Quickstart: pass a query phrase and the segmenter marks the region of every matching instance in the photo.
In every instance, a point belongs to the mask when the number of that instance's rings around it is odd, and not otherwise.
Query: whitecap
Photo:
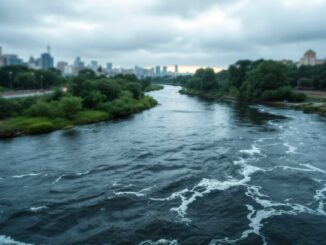
[[[0,244],[3,245],[31,245],[33,244],[29,244],[13,240],[11,237],[0,235]]]
[[[78,173],[75,175],[80,176],[89,174],[90,171],[86,171],[84,172]]]
[[[253,144],[251,149],[246,149],[240,150],[240,153],[244,153],[252,156],[256,154],[260,154],[261,152],[261,150],[254,145]]]
[[[148,187],[150,188],[145,188],[137,192],[126,191],[124,192],[115,192],[115,195],[119,196],[124,195],[134,195],[138,197],[143,197],[147,195],[145,193],[152,189],[152,187]]]
[[[32,176],[37,176],[41,174],[42,173],[29,173],[31,174],[17,175],[12,176],[12,178],[22,178]]]
[[[314,196],[314,200],[318,201],[319,202],[318,206],[317,211],[324,214],[325,216],[326,214],[326,212],[324,210],[324,205],[325,205],[324,201],[326,198],[325,194],[323,193],[326,192],[326,185],[323,186],[325,187],[321,189],[316,191],[316,194]]]
[[[242,168],[239,172],[244,177],[241,179],[230,178],[224,181],[214,180],[216,179],[210,179],[204,178],[196,185],[190,190],[187,188],[178,192],[172,193],[169,197],[163,198],[151,198],[151,200],[158,201],[170,201],[180,197],[182,203],[178,207],[174,207],[169,210],[173,214],[177,214],[177,218],[186,223],[190,223],[191,219],[185,217],[187,213],[187,210],[190,204],[194,202],[198,198],[202,197],[205,195],[210,193],[215,190],[224,191],[232,187],[244,185],[251,180],[250,175],[258,171],[264,171],[264,170],[255,166],[247,165],[244,160],[240,159],[236,164],[241,164]]]
[[[155,241],[149,240],[141,242],[141,243],[138,244],[140,245],[178,245],[178,244],[177,240],[171,240],[161,239],[157,241]]]
[[[56,184],[57,183],[61,180],[63,176],[59,176],[52,184]]]
[[[297,150],[297,147],[291,145],[287,142],[283,143],[284,146],[288,148],[289,149],[285,152],[288,154],[295,154]]]
[[[316,167],[309,164],[301,164],[299,165],[304,166],[308,168],[309,169],[313,170],[313,171],[322,173],[326,174],[326,171]]]
[[[38,212],[43,210],[48,209],[48,207],[43,205],[43,206],[36,207],[32,207],[29,209],[33,212]]]

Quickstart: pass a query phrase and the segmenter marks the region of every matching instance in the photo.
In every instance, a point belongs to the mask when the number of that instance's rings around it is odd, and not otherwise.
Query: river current
[[[167,86],[163,90],[150,93],[161,103],[157,107],[123,120],[88,125],[37,136],[27,136],[0,141],[0,244],[136,244],[145,245],[208,244],[326,244],[326,119],[320,116],[289,109],[281,109],[258,105],[243,105],[233,102],[210,101],[178,94],[179,87]]]

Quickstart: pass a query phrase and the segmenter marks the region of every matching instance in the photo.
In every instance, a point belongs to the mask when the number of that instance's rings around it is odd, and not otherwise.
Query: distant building
[[[22,59],[18,58],[18,56],[13,54],[8,54],[6,55],[2,55],[2,56],[4,60],[4,65],[8,66],[11,65],[22,65],[23,63]]]
[[[156,66],[155,70],[155,74],[156,76],[160,76],[161,74],[161,67],[160,66]]]
[[[111,63],[107,63],[107,72],[108,74],[112,74],[113,72],[113,64]]]
[[[98,62],[94,60],[92,62],[91,60],[90,69],[91,69],[95,72],[97,72],[99,67]]]
[[[163,75],[167,75],[168,74],[168,70],[167,66],[163,66]]]
[[[41,69],[46,70],[54,67],[54,60],[50,53],[50,46],[47,47],[47,52],[42,54],[41,55],[40,60],[40,64],[39,64],[41,68]]]
[[[179,68],[177,64],[175,66],[175,74],[178,74],[179,72]]]
[[[77,75],[81,70],[85,69],[85,65],[83,61],[82,61],[80,57],[76,57],[75,61],[74,62],[73,69],[73,73]]]
[[[66,72],[67,71],[68,63],[63,61],[59,61],[61,62],[58,62],[56,68],[60,71],[62,75],[66,75],[65,71]]]
[[[5,59],[2,54],[2,48],[0,45],[0,67],[5,66]]]
[[[317,59],[317,55],[316,52],[310,49],[310,50],[307,51],[301,59],[299,63],[299,65],[309,65],[313,66],[315,65],[324,64],[324,62],[326,61]]]
[[[28,64],[27,62],[27,67],[31,69],[38,69],[40,68],[36,59],[32,56],[29,58]]]

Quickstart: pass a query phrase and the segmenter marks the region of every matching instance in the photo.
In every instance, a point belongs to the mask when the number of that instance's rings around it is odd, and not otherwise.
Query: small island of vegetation
[[[0,98],[0,138],[19,136],[23,134],[37,134],[50,132],[58,129],[67,128],[77,125],[86,124],[120,118],[126,117],[130,115],[153,107],[157,105],[157,101],[151,97],[144,94],[145,91],[161,89],[161,86],[153,85],[148,81],[143,81],[138,79],[133,75],[120,75],[110,78],[103,76],[96,76],[94,72],[90,70],[83,70],[75,77],[65,80],[58,75],[50,71],[47,71],[48,76],[54,79],[52,83],[42,85],[48,87],[58,84],[67,82],[67,92],[62,91],[61,87],[56,88],[53,92],[47,95],[36,97],[9,99]],[[17,70],[16,74],[15,85],[24,88],[28,88],[34,84],[33,81],[34,74],[27,70],[22,72]],[[50,82],[43,75],[44,81]]]

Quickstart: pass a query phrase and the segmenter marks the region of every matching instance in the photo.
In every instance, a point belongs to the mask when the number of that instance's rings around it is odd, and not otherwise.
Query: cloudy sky
[[[51,45],[55,61],[64,60],[71,62],[78,55],[88,62],[92,59],[96,59],[103,63],[110,61],[118,66],[131,67],[137,64],[144,66],[180,64],[186,66],[197,66],[226,67],[237,60],[246,58],[253,59],[263,58],[268,59],[278,59],[287,58],[298,60],[304,51],[310,48],[316,50],[320,58],[326,57],[326,0],[57,0],[53,1],[35,0],[0,0],[0,44],[3,48],[4,53],[17,53],[25,59],[31,55],[37,56],[46,49],[47,44]]]

